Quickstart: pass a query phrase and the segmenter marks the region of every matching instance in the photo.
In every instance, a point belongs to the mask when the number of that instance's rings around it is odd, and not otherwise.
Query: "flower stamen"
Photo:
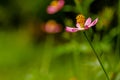
[[[58,1],[57,0],[53,0],[50,5],[53,6],[57,6],[58,5]]]
[[[85,19],[85,18],[82,14],[78,14],[80,15],[76,16],[76,22],[80,24],[81,27],[84,27]]]

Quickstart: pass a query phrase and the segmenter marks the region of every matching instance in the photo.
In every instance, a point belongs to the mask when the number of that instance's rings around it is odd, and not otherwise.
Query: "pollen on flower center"
[[[58,1],[57,0],[53,0],[50,5],[53,6],[57,6],[58,5]]]
[[[82,14],[78,14],[80,15],[76,16],[76,22],[80,24],[81,27],[83,27],[85,22],[85,18]]]
[[[46,25],[50,26],[48,27],[52,27],[58,24],[53,20],[49,20],[51,21],[48,21]]]

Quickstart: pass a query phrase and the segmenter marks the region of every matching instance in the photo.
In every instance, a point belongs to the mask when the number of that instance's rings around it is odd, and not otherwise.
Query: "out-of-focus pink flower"
[[[85,17],[84,16],[80,14],[80,16],[79,14],[76,18],[76,28],[68,27],[67,25],[66,30],[68,32],[75,32],[83,30],[86,30],[95,25],[96,25],[97,21],[98,23],[98,18],[96,18],[92,23],[92,19],[89,17],[85,22]]]
[[[44,26],[44,29],[43,27],[44,32],[51,33],[59,33],[61,30],[61,25],[59,24],[54,20],[50,20],[47,22],[46,23]]]
[[[49,14],[53,14],[57,12],[62,9],[65,3],[65,1],[63,0],[53,0],[49,6],[47,8],[47,13]]]

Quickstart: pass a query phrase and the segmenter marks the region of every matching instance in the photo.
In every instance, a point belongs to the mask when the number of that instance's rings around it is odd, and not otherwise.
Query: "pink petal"
[[[69,32],[76,32],[80,29],[76,28],[66,27],[66,31]]]
[[[76,23],[76,27],[79,28],[81,27],[79,23]]]
[[[86,21],[84,26],[86,26],[90,25],[91,21],[91,20],[90,16]]]
[[[58,5],[58,9],[60,9],[64,6],[65,2],[64,0],[59,0]]]
[[[48,6],[47,11],[48,14],[53,14],[57,12],[58,11],[56,6]]]
[[[88,27],[92,27],[93,26],[98,22],[98,18],[97,18],[89,25],[88,26]]]
[[[76,26],[78,29],[79,30],[85,30],[85,28],[82,28],[78,22],[76,25]]]

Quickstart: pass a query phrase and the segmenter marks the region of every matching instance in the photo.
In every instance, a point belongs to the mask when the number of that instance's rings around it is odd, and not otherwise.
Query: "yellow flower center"
[[[56,21],[53,20],[49,20],[46,24],[50,29],[54,29],[57,25]]]
[[[58,0],[53,0],[50,5],[53,6],[57,6],[58,4]]]
[[[85,19],[86,18],[82,15],[80,13],[77,17],[76,15],[76,22],[80,24],[81,27],[84,27]]]

